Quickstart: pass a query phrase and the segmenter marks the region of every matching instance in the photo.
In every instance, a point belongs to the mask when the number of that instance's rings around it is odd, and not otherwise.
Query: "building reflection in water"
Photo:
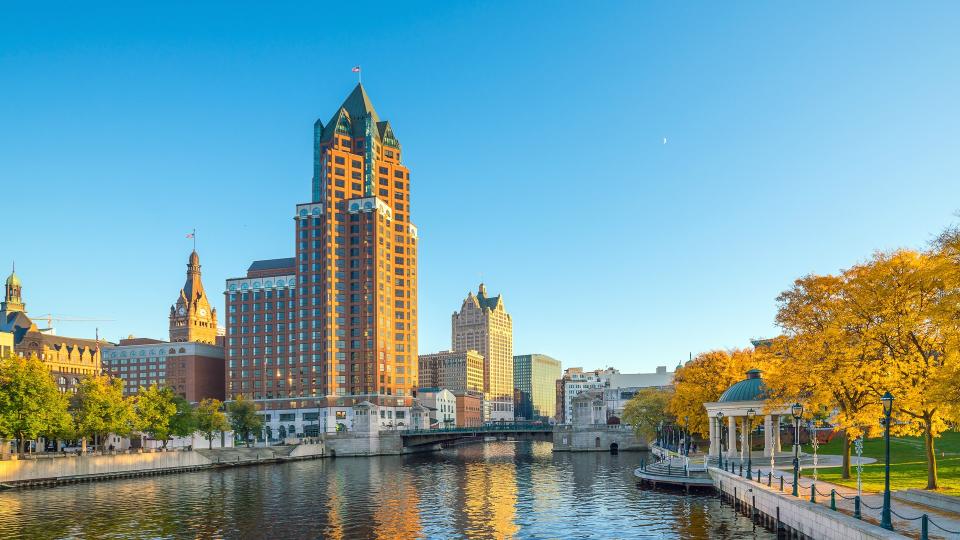
[[[470,538],[511,538],[520,530],[515,521],[517,498],[516,464],[513,445],[497,445],[483,444],[460,447],[459,453],[466,466],[460,469],[459,484],[463,487],[459,494],[463,501],[458,506],[463,512],[459,528]]]

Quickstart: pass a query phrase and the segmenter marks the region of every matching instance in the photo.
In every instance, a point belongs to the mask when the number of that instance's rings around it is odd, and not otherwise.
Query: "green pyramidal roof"
[[[747,378],[732,385],[722,394],[718,400],[720,402],[751,401],[760,401],[766,399],[767,395],[767,390],[761,377],[761,371],[757,369],[752,369],[746,372]]]
[[[339,123],[346,123],[352,136],[363,136],[365,127],[364,118],[369,117],[372,121],[374,136],[381,138],[387,122],[381,122],[363,86],[359,83],[333,115],[329,123],[324,127],[320,140],[325,141],[331,139]]]

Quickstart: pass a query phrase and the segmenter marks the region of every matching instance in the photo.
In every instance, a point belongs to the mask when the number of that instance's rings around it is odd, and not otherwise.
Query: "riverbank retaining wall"
[[[627,426],[617,426],[599,425],[595,426],[557,426],[553,434],[553,451],[599,451],[603,452],[616,451],[646,451],[648,447],[646,441],[637,438],[632,430]]]
[[[710,468],[709,473],[714,482],[714,486],[720,491],[726,500],[731,501],[740,508],[745,508],[763,522],[776,523],[775,527],[782,526],[787,532],[788,538],[837,539],[841,538],[855,540],[880,539],[884,540],[903,539],[907,537],[817,504],[781,493],[777,490],[716,468]]]
[[[35,485],[47,485],[181,472],[210,468],[316,458],[324,456],[324,446],[320,444],[301,444],[292,446],[260,448],[229,448],[207,450],[155,452],[80,456],[76,455],[0,461],[0,484],[4,487],[19,487]]]

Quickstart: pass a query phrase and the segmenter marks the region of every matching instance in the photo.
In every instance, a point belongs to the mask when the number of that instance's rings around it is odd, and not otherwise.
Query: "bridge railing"
[[[403,435],[422,435],[439,434],[462,433],[494,433],[539,432],[552,432],[555,427],[548,424],[537,424],[509,423],[498,424],[486,424],[481,426],[446,428],[424,429],[415,429],[397,430]]]

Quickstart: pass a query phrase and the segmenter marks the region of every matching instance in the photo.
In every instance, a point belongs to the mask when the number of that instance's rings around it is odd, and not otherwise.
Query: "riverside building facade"
[[[460,393],[468,391],[483,393],[484,369],[484,359],[476,350],[458,352],[444,351],[419,356],[419,381],[422,387],[431,387],[444,388],[456,393]]]
[[[458,312],[452,314],[452,347],[454,351],[476,350],[484,359],[484,368],[485,420],[514,420],[514,393],[512,317],[506,312],[501,294],[494,297],[488,295],[485,286],[481,282],[476,297],[470,291]]]
[[[296,205],[294,212],[295,257],[254,262],[243,277],[226,280],[227,336],[227,400],[243,394],[254,399],[271,416],[302,417],[305,412],[316,411],[320,420],[329,407],[345,412],[350,406],[369,400],[396,421],[395,408],[409,407],[418,382],[417,355],[417,268],[418,232],[412,221],[410,173],[402,160],[402,148],[389,122],[380,119],[363,87],[358,84],[325,126],[319,119],[313,127],[314,170],[310,202]]]
[[[106,373],[124,380],[124,394],[129,396],[137,393],[140,387],[148,387],[154,384],[169,388],[190,402],[197,402],[209,398],[221,400],[225,398],[224,383],[225,377],[223,337],[218,337],[217,312],[211,306],[201,279],[201,265],[198,253],[194,250],[188,258],[186,280],[170,310],[169,319],[169,341],[129,337],[103,353],[103,368]]]
[[[556,381],[561,375],[561,365],[560,361],[544,354],[514,355],[514,386],[516,391],[515,412],[516,419],[547,421],[556,416]]]

